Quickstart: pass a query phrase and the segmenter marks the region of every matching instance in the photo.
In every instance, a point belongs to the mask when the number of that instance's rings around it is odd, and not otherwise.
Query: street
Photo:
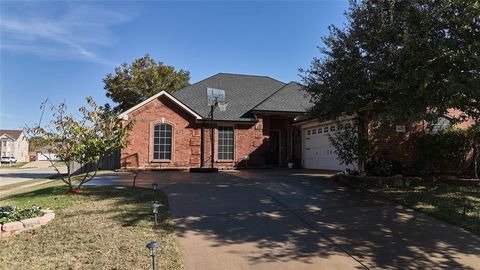
[[[12,169],[8,168],[0,168],[0,187],[7,185],[35,179],[44,178],[57,174],[55,168],[47,166],[51,163],[45,164],[37,162],[36,163],[34,168],[16,168]],[[59,168],[61,173],[65,173],[67,167],[63,166]]]

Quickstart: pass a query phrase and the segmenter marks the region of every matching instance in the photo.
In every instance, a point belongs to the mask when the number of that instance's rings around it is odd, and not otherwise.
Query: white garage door
[[[339,128],[343,127],[346,123],[337,124],[321,125],[303,129],[304,146],[303,157],[303,168],[312,169],[336,170],[340,171],[346,169],[346,166],[341,164],[337,157],[334,147],[330,144],[329,135],[334,132]]]

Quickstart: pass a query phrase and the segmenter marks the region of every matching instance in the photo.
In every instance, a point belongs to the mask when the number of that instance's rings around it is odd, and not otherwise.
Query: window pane
[[[233,127],[219,127],[218,132],[218,144],[217,148],[218,154],[218,159],[223,160],[233,160],[234,156],[234,132]]]
[[[172,136],[172,126],[165,124],[154,125],[153,151],[153,158],[161,160],[171,160]]]

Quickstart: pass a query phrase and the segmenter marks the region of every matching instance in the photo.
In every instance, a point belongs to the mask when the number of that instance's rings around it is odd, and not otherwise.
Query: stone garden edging
[[[54,211],[48,210],[42,210],[44,213],[44,215],[40,217],[32,218],[19,221],[11,222],[1,225],[0,232],[0,237],[5,237],[10,235],[19,233],[23,231],[32,230],[41,227],[49,222],[54,219],[55,215]]]

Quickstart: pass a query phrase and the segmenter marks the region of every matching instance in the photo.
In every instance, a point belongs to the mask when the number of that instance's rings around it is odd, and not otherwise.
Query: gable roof
[[[161,96],[165,96],[171,100],[193,116],[198,120],[209,119],[210,106],[207,106],[207,99],[206,88],[213,88],[225,90],[227,110],[223,112],[217,109],[214,113],[214,121],[225,121],[248,122],[255,121],[254,112],[263,111],[295,113],[304,113],[311,106],[310,97],[300,84],[293,82],[287,84],[266,76],[247,75],[239,74],[219,73],[170,94],[164,91],[158,93],[153,96],[120,114],[119,118],[128,119],[128,114]]]
[[[197,119],[201,119],[202,117],[194,111],[189,108],[182,103],[177,99],[170,94],[164,91],[161,91],[133,107],[123,112],[118,116],[126,120],[128,119],[128,114],[134,111],[148,103],[162,96],[165,96],[181,107]]]
[[[13,140],[17,140],[23,132],[23,130],[0,130],[0,136],[6,135],[13,139]]]
[[[270,96],[285,85],[285,83],[266,76],[245,75],[235,74],[219,73],[210,77],[179,90],[171,94],[187,106],[199,114],[204,118],[209,118],[210,107],[206,105],[207,101],[206,88],[215,88],[225,90],[227,109],[224,113],[219,110],[215,110],[214,119],[224,121],[252,121],[254,117],[250,112],[258,103]]]
[[[307,111],[313,104],[310,99],[310,95],[303,89],[302,85],[295,82],[291,82],[286,85],[264,100],[255,107],[252,111],[259,111],[282,112],[291,112],[302,113]]]

